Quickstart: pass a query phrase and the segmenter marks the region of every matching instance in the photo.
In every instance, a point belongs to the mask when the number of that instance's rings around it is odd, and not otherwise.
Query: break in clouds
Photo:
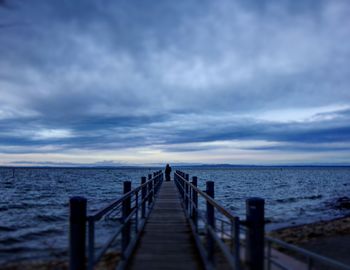
[[[350,163],[350,71],[348,59],[350,59],[350,4],[348,0],[315,1],[253,1],[87,1],[1,0],[0,6],[0,156],[3,164],[53,162],[98,163],[103,161],[137,163],[172,161],[219,163],[279,164],[290,163]]]

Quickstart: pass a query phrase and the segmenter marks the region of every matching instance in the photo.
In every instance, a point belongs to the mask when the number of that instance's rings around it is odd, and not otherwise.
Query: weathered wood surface
[[[189,225],[186,220],[183,209],[182,209],[178,192],[173,181],[163,183],[158,197],[150,217],[145,226],[144,232],[128,266],[129,270],[148,269],[152,269],[156,270],[161,269],[177,269],[182,270],[191,269],[202,269],[199,256],[196,249]]]

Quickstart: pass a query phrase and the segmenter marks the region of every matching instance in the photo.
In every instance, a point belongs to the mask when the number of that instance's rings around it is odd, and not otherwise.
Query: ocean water
[[[140,183],[140,178],[156,170],[151,168],[113,169],[39,168],[0,168],[0,265],[7,262],[30,259],[61,258],[67,255],[69,204],[69,197],[78,195],[86,197],[88,201],[88,212],[93,213],[122,194],[122,181],[131,180],[134,187]],[[350,214],[349,210],[336,210],[331,204],[340,197],[350,197],[350,167],[319,167],[307,168],[303,167],[271,168],[258,167],[250,168],[193,168],[183,169],[192,176],[197,176],[200,189],[205,189],[205,180],[211,180],[215,182],[215,197],[221,204],[232,212],[244,219],[245,211],[245,200],[250,197],[263,197],[266,201],[265,215],[268,221],[267,229],[334,218]],[[97,228],[101,233],[97,242],[103,242],[110,232],[115,228],[113,222],[106,220]]]

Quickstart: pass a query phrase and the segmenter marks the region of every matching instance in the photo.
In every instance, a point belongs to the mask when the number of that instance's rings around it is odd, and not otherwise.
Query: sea
[[[8,168],[2,167],[0,171],[0,265],[22,260],[53,259],[65,258],[67,256],[68,238],[69,198],[73,196],[84,196],[88,201],[88,213],[93,213],[122,195],[123,180],[131,180],[134,187],[140,184],[140,178],[160,168]],[[265,215],[267,223],[266,230],[330,219],[350,215],[350,210],[334,207],[334,203],[340,198],[350,197],[350,167],[185,167],[180,169],[186,172],[191,176],[198,176],[198,186],[204,190],[206,181],[210,180],[215,182],[215,199],[228,210],[244,220],[246,199],[250,197],[260,197],[265,199]],[[103,242],[108,235],[116,226],[109,220],[102,220],[97,235],[97,242]]]

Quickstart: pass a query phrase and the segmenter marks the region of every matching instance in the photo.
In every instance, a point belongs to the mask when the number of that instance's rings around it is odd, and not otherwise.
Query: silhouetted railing
[[[189,180],[189,175],[181,171],[177,170],[174,175],[174,179],[177,187],[182,198],[183,205],[193,233],[197,246],[206,269],[221,269],[222,267],[219,256],[223,256],[231,269],[240,269],[243,260],[245,268],[256,270],[271,269],[273,265],[275,269],[291,269],[273,256],[273,248],[280,247],[289,252],[297,255],[306,259],[305,269],[315,269],[315,262],[332,267],[335,269],[350,270],[350,266],[277,239],[265,236],[264,223],[264,200],[260,198],[250,198],[246,200],[246,221],[240,221],[239,218],[233,215],[218,203],[214,198],[214,182],[210,181],[206,181],[206,191],[198,190],[197,183],[198,179],[193,175],[191,183]],[[244,250],[244,259],[241,261],[241,249]],[[199,203],[197,198],[202,198],[203,202]],[[216,245],[218,249],[213,246]]]
[[[233,269],[240,269],[240,263],[239,218],[231,214],[214,200],[214,182],[210,181],[206,181],[206,191],[204,192],[197,187],[197,177],[192,177],[192,182],[189,181],[189,175],[177,170],[174,175],[174,180],[183,200],[183,205],[193,233],[195,241],[204,265],[206,269],[213,269],[216,263],[218,267],[217,258],[217,254],[215,246],[217,246],[221,256],[223,256],[227,264]],[[205,211],[201,210],[199,199],[204,201],[206,207]],[[227,225],[230,229],[227,230]]]
[[[85,255],[86,237],[86,222],[88,225],[88,269],[92,270],[101,259],[109,248],[114,244],[119,237],[121,237],[120,246],[121,260],[118,264],[118,269],[123,269],[132,252],[136,245],[148,217],[154,204],[154,197],[158,192],[163,180],[163,171],[158,171],[148,175],[148,181],[145,176],[141,178],[141,185],[131,190],[131,182],[125,180],[123,194],[121,197],[95,213],[95,214],[86,216],[86,199],[82,197],[74,197],[70,199],[70,269],[86,269]],[[104,217],[107,217],[113,213],[114,218],[120,221],[120,225],[116,229],[114,233],[102,247],[96,255],[95,252],[95,224]]]
[[[296,246],[274,238],[269,237],[265,237],[265,241],[267,246],[265,259],[266,259],[267,266],[266,269],[270,270],[274,265],[280,269],[284,269],[288,270],[288,268],[281,264],[282,263],[274,258],[272,252],[273,249],[272,246],[275,248],[280,247],[287,251],[294,253],[305,258],[307,262],[307,269],[310,270],[318,267],[314,265],[316,263],[331,267],[333,269],[346,270],[350,270],[350,266],[348,266],[342,263],[324,256],[315,253]]]

